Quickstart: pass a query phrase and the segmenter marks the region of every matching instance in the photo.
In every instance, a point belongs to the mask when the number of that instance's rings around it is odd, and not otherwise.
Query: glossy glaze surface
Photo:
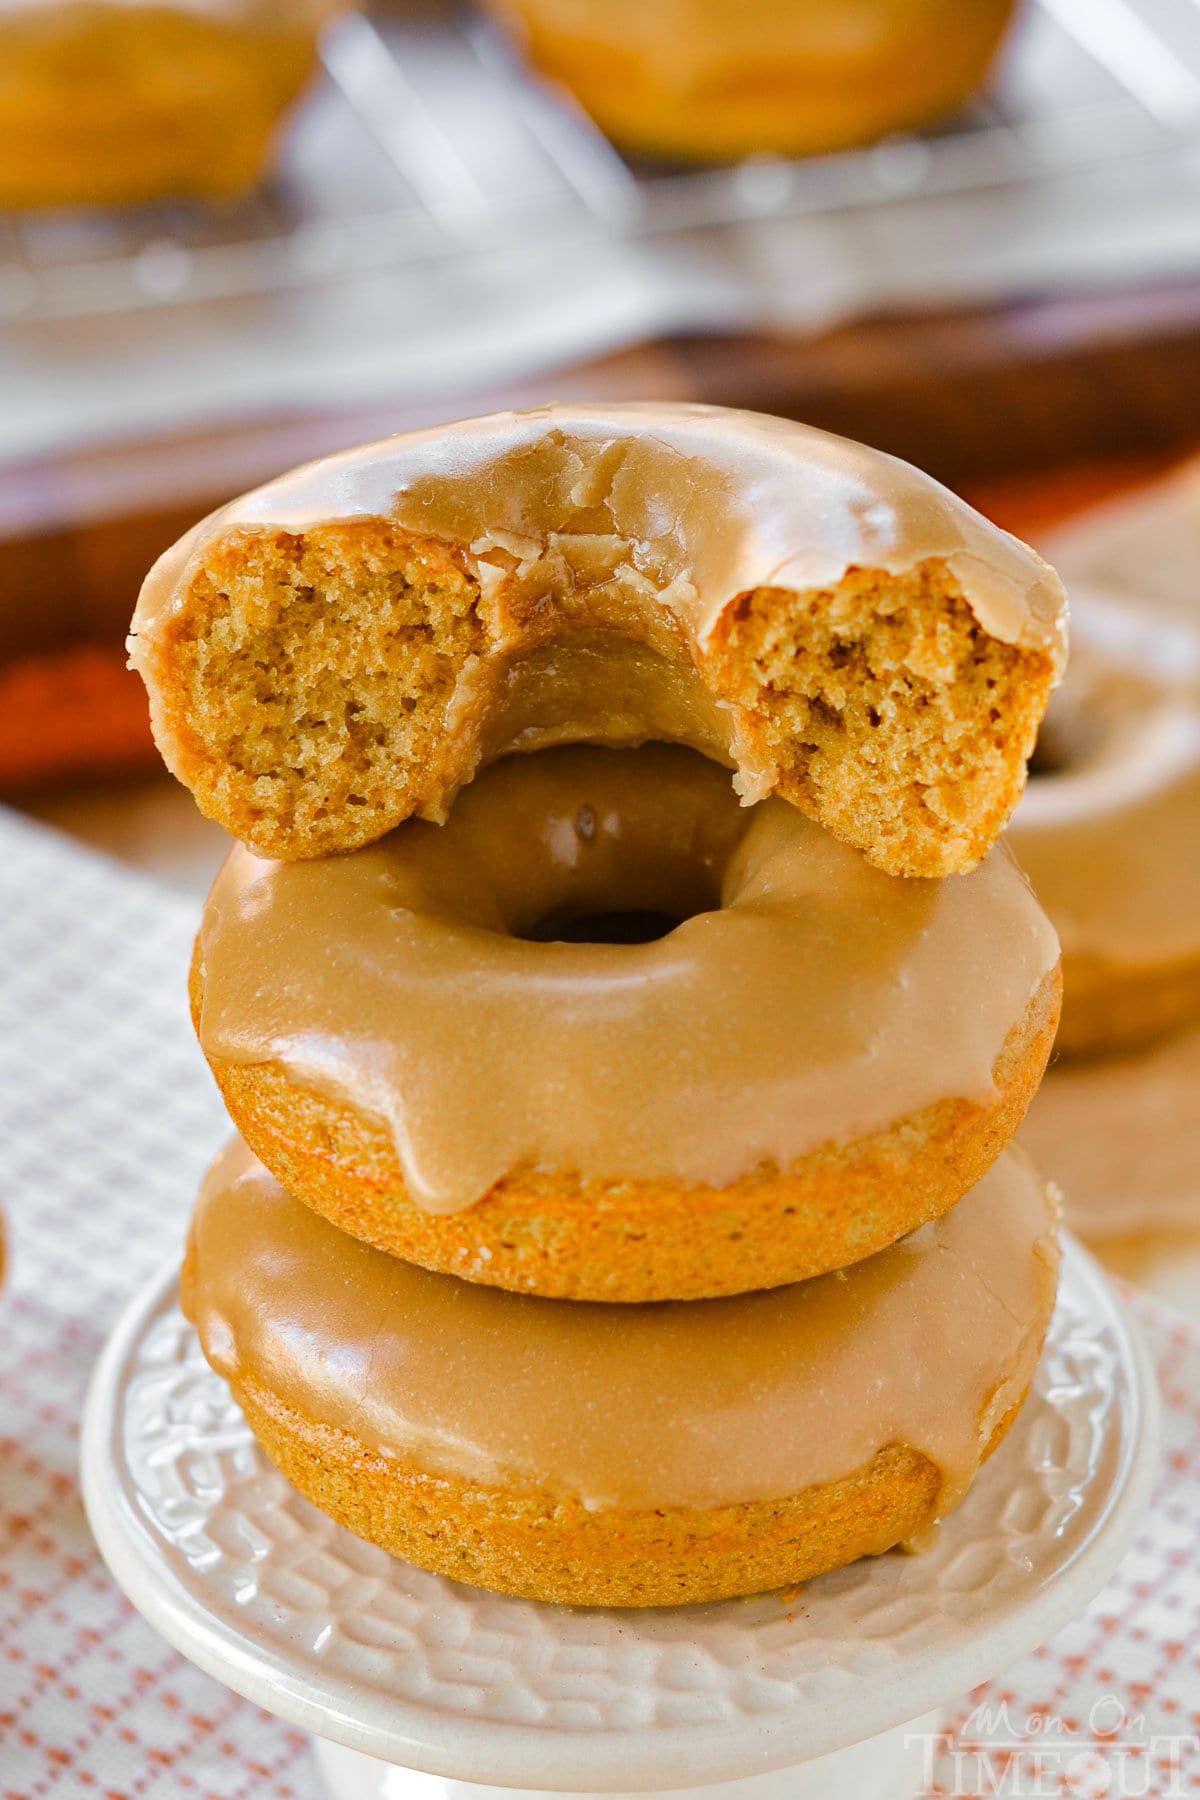
[[[278,1064],[297,1082],[386,1124],[413,1200],[433,1212],[451,1212],[481,1198],[500,1177],[523,1166],[607,1179],[661,1177],[722,1186],[767,1163],[783,1169],[817,1147],[880,1129],[946,1097],[994,1100],[993,1064],[1059,952],[1052,928],[1003,847],[967,876],[932,882],[889,877],[778,798],[742,808],[724,771],[689,751],[655,744],[632,752],[574,746],[495,764],[462,793],[446,826],[410,821],[367,850],[298,864],[267,861],[237,846],[217,878],[203,917],[201,1039],[207,1055],[229,1062]],[[683,921],[657,941],[638,944],[529,941],[580,915],[649,910]]]
[[[419,1269],[349,1238],[285,1193],[237,1139],[209,1171],[192,1221],[183,1300],[211,1364],[232,1382],[250,1381],[311,1419],[343,1428],[370,1447],[425,1470],[493,1485],[574,1497],[593,1509],[713,1506],[787,1496],[858,1470],[889,1444],[906,1443],[925,1453],[943,1471],[942,1508],[962,1497],[998,1421],[1021,1399],[1031,1379],[1053,1305],[1058,1263],[1053,1204],[1029,1161],[1007,1151],[980,1184],[942,1218],[851,1269],[785,1288],[727,1299],[617,1307],[504,1293]]]

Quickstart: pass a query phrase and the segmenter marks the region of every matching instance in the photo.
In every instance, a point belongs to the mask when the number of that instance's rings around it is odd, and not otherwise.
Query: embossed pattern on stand
[[[336,1704],[338,1691],[414,1706],[445,1719],[595,1733],[722,1726],[770,1718],[797,1735],[852,1684],[939,1651],[950,1628],[1002,1615],[1082,1550],[1112,1498],[1115,1467],[1129,1451],[1132,1399],[1122,1374],[1123,1352],[1116,1326],[1089,1306],[1077,1252],[1069,1251],[1059,1305],[1030,1405],[961,1508],[944,1523],[932,1548],[919,1556],[869,1559],[810,1583],[799,1596],[768,1595],[710,1606],[629,1614],[545,1606],[470,1589],[408,1566],[345,1532],[304,1500],[268,1463],[222,1383],[206,1366],[170,1288],[147,1318],[127,1361],[121,1410],[123,1496],[149,1540],[144,1548],[225,1634],[242,1635],[258,1654],[302,1669]]]

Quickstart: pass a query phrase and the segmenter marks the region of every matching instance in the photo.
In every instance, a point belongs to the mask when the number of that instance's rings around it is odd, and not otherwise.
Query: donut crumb
[[[364,517],[291,532],[262,526],[233,530],[208,549],[179,608],[152,642],[141,636],[132,652],[150,687],[155,734],[170,766],[193,791],[202,810],[264,856],[311,857],[369,844],[412,814],[440,820],[488,750],[487,715],[514,666],[587,629],[591,654],[607,637],[663,646],[663,602],[630,593],[609,609],[545,593],[532,613],[520,609],[504,580],[482,583],[469,549],[414,535],[385,518]],[[984,631],[943,561],[929,560],[902,574],[854,567],[832,588],[804,592],[764,587],[731,599],[693,656],[677,632],[671,659],[726,737],[704,748],[735,759],[748,793],[772,788],[889,873],[932,877],[970,870],[988,850],[1016,804],[1056,669],[1051,651],[1005,643]],[[581,812],[575,828],[585,843],[597,824]]]
[[[1006,643],[985,633],[944,563],[930,560],[903,574],[853,567],[834,588],[799,593],[769,588],[751,591],[725,610],[710,656],[715,675],[743,710],[744,732],[776,770],[779,791],[835,834],[862,847],[871,862],[891,872],[930,877],[969,870],[985,854],[1015,807],[1055,671],[1049,652]]]
[[[463,670],[485,647],[478,584],[449,546],[404,535],[382,519],[326,525],[295,534],[279,530],[236,533],[215,547],[193,579],[188,604],[172,631],[163,665],[169,662],[172,764],[208,813],[267,855],[313,855],[343,847],[347,812],[353,812],[355,841],[369,841],[395,824],[396,792],[406,769],[424,770],[447,754],[450,707]]]

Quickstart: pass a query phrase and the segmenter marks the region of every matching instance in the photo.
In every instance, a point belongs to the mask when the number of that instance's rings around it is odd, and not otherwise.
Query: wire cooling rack
[[[684,170],[626,162],[570,100],[529,79],[496,31],[466,6],[426,4],[402,17],[350,16],[330,30],[322,52],[326,77],[296,122],[277,179],[252,200],[219,207],[160,206],[125,212],[63,212],[0,217],[0,319],[83,318],[361,279],[379,271],[485,256],[523,231],[545,241],[593,231],[640,238],[805,214],[848,212],[905,198],[1054,181],[1070,170],[1129,158],[1164,156],[1189,141],[1200,145],[1200,0],[1030,0],[1004,64],[988,94],[934,133],[897,135],[867,149],[799,161],[757,157],[731,166]]]

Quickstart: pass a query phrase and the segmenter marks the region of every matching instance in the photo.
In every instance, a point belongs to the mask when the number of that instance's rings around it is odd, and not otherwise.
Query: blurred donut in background
[[[1144,617],[1130,608],[1080,595],[1073,608],[1074,637],[1070,667],[1040,729],[1027,787],[1009,831],[1009,842],[1056,926],[1063,948],[1065,1002],[1056,1048],[1061,1057],[1123,1051],[1200,1018],[1200,698],[1188,675],[1200,676],[1200,642],[1184,626]]]
[[[252,187],[270,170],[278,126],[314,72],[319,31],[343,0],[166,0],[142,5],[136,0],[0,0],[0,209],[137,204],[165,198],[234,196]]]
[[[983,82],[1015,9],[1013,0],[738,0],[640,0],[635,6],[603,0],[485,0],[485,5],[514,38],[538,73],[570,90],[602,131],[628,150],[668,158],[725,159],[760,153],[800,155],[840,149],[925,123],[954,109]]]
[[[1071,1223],[1093,1241],[1108,1242],[1147,1230],[1200,1232],[1200,1026],[1194,1026],[1145,1049],[1122,1055],[1058,1065],[1044,1083],[1022,1127],[1021,1142],[1062,1188]]]
[[[1022,1127],[1022,1142],[1062,1188],[1068,1221],[1119,1271],[1164,1291],[1165,1274],[1178,1274],[1176,1298],[1189,1305],[1187,1282],[1200,1273],[1200,672],[1200,459],[1193,459],[1162,478],[1037,538],[1062,567],[1072,598],[1073,645],[1068,674],[1047,712],[1009,840],[1059,931],[1063,950],[1064,1006],[1056,1057]]]
[[[1083,516],[1037,536],[1038,547],[1071,588],[1097,596],[1131,596],[1138,617],[1159,625],[1181,624],[1200,635],[1200,455],[1192,456],[1155,481],[1089,509]]]

